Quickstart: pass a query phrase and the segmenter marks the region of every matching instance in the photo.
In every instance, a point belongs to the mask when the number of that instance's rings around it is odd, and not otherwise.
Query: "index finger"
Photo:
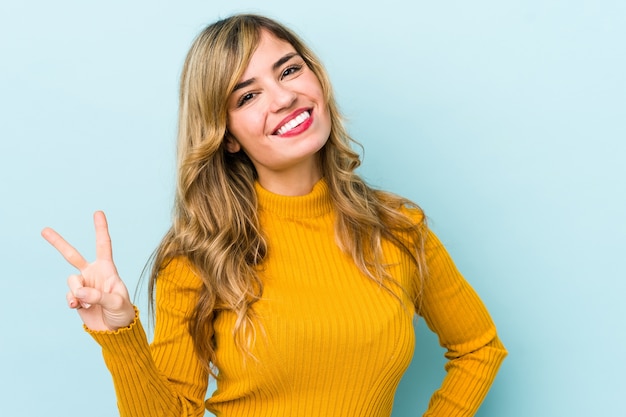
[[[101,211],[94,212],[94,222],[96,237],[96,259],[100,259],[105,260],[112,261],[112,246],[105,214]]]
[[[54,230],[46,226],[41,233],[42,237],[50,243],[70,264],[79,270],[83,269],[89,264],[80,253],[72,246],[59,234]]]

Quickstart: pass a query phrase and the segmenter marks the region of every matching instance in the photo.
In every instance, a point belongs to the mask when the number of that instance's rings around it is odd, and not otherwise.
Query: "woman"
[[[156,322],[154,341],[149,346],[139,318],[114,265],[105,214],[95,213],[97,260],[90,264],[55,231],[45,228],[42,234],[81,273],[69,277],[68,305],[78,310],[86,329],[102,347],[104,359],[113,377],[122,416],[202,416],[205,408],[219,416],[390,416],[394,392],[414,353],[413,319],[416,312],[423,316],[448,350],[447,376],[431,401],[427,416],[469,416],[475,413],[491,384],[506,352],[482,303],[455,268],[446,251],[426,226],[422,210],[405,199],[368,187],[354,171],[360,165],[337,110],[328,78],[318,59],[292,32],[270,19],[253,15],[238,15],[213,23],[197,37],[187,57],[181,79],[177,192],[174,223],[157,250],[149,288],[155,288]],[[204,403],[209,375],[215,376],[218,389]]]

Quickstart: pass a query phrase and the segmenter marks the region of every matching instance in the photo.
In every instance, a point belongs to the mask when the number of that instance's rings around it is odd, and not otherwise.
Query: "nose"
[[[271,99],[271,111],[275,112],[279,112],[285,109],[291,108],[296,101],[297,95],[293,90],[277,81],[273,86],[270,91]]]

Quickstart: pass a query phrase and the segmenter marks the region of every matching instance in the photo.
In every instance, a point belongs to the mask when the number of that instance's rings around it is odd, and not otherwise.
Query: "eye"
[[[241,96],[237,102],[237,107],[241,107],[242,106],[254,98],[256,94],[251,92],[248,92]]]
[[[302,65],[293,65],[291,66],[290,66],[283,71],[281,75],[281,79],[283,79],[297,73],[302,69]]]

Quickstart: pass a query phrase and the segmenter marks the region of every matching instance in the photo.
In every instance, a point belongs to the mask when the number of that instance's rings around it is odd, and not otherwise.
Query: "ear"
[[[241,146],[237,140],[227,131],[225,134],[224,139],[226,150],[231,153],[236,153],[240,151],[241,150]]]

